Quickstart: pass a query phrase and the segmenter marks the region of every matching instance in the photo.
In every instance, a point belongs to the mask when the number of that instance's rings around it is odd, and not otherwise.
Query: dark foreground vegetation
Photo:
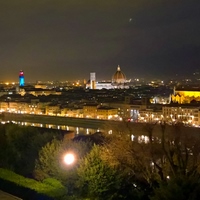
[[[160,136],[154,136],[154,124],[147,124],[143,127],[146,131],[146,136],[135,137],[132,142],[130,133],[135,131],[129,129],[128,126],[120,127],[115,127],[111,135],[106,135],[102,133],[98,133],[86,136],[79,136],[71,139],[59,131],[45,130],[38,128],[28,127],[24,127],[13,124],[0,125],[0,189],[28,200],[35,199],[52,200],[50,199],[67,200],[82,200],[127,200],[133,199],[140,200],[191,200],[200,199],[200,135],[191,133],[184,133],[181,128],[182,124],[175,124],[171,133],[165,131],[165,124],[160,124]],[[68,152],[75,154],[75,162],[71,165],[66,165],[63,160],[64,155]]]

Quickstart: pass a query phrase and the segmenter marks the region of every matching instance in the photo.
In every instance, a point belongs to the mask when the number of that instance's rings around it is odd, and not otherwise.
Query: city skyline
[[[0,32],[1,51],[0,58],[1,73],[0,74],[0,81],[18,81],[17,75],[20,70],[24,71],[27,82],[33,82],[37,80],[78,80],[89,79],[90,72],[96,72],[98,80],[106,80],[111,79],[119,64],[129,80],[134,77],[153,78],[162,78],[180,76],[192,75],[193,72],[199,70],[200,56],[200,41],[199,39],[200,29],[199,25],[200,15],[199,11],[200,5],[199,1],[165,1],[157,0],[150,2],[146,0],[140,1],[134,1],[129,0],[121,1],[114,0],[97,2],[88,0],[83,2],[76,0],[67,2],[63,0],[57,1],[25,1],[21,0],[17,1],[12,0],[0,3],[0,24],[2,28]]]

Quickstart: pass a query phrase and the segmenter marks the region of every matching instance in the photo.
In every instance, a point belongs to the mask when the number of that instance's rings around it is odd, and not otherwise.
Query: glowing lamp
[[[64,156],[64,160],[65,164],[70,165],[73,163],[74,163],[75,159],[75,156],[73,154],[69,153]]]

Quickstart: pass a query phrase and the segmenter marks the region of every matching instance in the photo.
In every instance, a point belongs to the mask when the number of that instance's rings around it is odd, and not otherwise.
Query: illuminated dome
[[[121,71],[120,67],[118,64],[117,70],[113,76],[112,77],[112,82],[115,83],[120,84],[121,83],[125,83],[126,82],[126,78],[125,74]]]

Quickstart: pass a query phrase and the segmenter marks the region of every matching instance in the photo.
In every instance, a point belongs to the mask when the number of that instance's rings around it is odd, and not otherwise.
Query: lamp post
[[[65,154],[63,159],[65,164],[70,165],[74,163],[75,159],[75,158],[74,154],[70,153],[66,153],[68,154]]]
[[[63,167],[63,168],[67,173],[66,177],[73,180],[75,171],[73,170],[75,170],[74,163],[76,159],[75,158],[75,154],[71,152],[68,152],[64,154],[63,157],[63,161],[61,161],[65,164],[61,166]],[[74,187],[71,181],[69,181],[67,185],[66,184],[67,190],[69,195],[72,195],[74,192]]]

